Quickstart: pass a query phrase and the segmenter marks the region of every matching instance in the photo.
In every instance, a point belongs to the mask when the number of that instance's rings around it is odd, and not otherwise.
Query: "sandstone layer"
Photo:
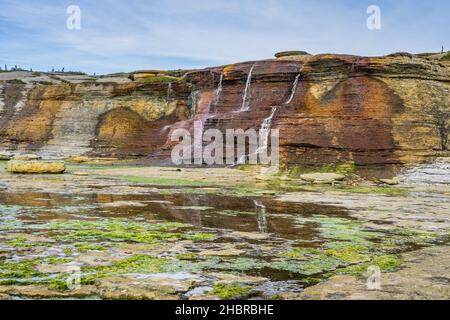
[[[0,73],[0,152],[35,153],[45,158],[60,158],[73,156],[132,157],[156,158],[162,160],[169,158],[172,143],[168,137],[175,128],[193,129],[194,120],[202,121],[205,128],[229,129],[260,129],[264,119],[268,118],[276,107],[271,126],[280,130],[281,159],[287,165],[309,165],[353,161],[358,164],[405,164],[441,156],[448,156],[450,128],[450,62],[431,56],[395,55],[383,57],[363,57],[327,54],[314,56],[304,55],[283,57],[276,59],[242,63],[200,70],[168,72],[148,71],[100,77],[65,77],[61,75],[23,73]]]

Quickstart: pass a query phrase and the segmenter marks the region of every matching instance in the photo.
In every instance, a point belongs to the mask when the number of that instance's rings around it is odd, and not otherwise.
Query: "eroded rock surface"
[[[352,300],[448,300],[450,296],[450,247],[446,246],[442,247],[435,247],[404,254],[401,256],[402,262],[402,266],[399,271],[391,273],[382,274],[380,279],[381,283],[381,290],[369,290],[367,286],[367,278],[358,278],[350,276],[337,276],[318,285],[305,289],[304,293],[297,296],[298,299],[308,299],[339,300],[339,299]]]
[[[429,57],[399,55],[371,58],[343,55],[295,55],[277,59],[242,63],[202,70],[171,72],[143,71],[131,75],[125,74],[97,77],[78,75],[67,76],[59,74],[4,73],[0,79],[0,149],[16,152],[37,152],[45,157],[62,157],[84,155],[169,158],[171,142],[168,138],[170,133],[177,128],[192,130],[194,120],[202,121],[205,128],[229,129],[260,129],[264,120],[277,108],[272,120],[272,128],[280,129],[280,144],[282,161],[289,164],[310,164],[354,161],[359,164],[414,163],[428,158],[447,154],[449,149],[449,118],[450,110],[449,63]]]

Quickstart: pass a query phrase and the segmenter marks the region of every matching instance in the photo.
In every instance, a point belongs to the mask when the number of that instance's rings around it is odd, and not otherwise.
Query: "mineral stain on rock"
[[[177,128],[192,129],[194,119],[203,121],[205,128],[225,129],[230,128],[258,128],[270,114],[273,106],[280,106],[272,122],[272,127],[280,130],[281,158],[285,164],[312,164],[351,161],[361,164],[409,163],[448,151],[449,79],[448,63],[420,56],[393,56],[370,58],[345,55],[288,55],[277,59],[231,65],[194,71],[180,71],[176,74],[150,75],[151,81],[103,82],[96,78],[64,84],[40,84],[31,80],[27,85],[5,83],[1,101],[4,110],[1,116],[0,145],[1,149],[38,151],[45,156],[63,156],[92,155],[132,157],[139,156],[162,160],[170,157],[168,133]],[[253,65],[252,78],[246,102],[251,112],[242,112],[237,118],[235,112],[241,106],[249,71]],[[167,77],[172,77],[170,83],[170,97],[168,96]],[[220,86],[220,99],[217,99],[217,90]],[[294,93],[291,87],[298,80]]]

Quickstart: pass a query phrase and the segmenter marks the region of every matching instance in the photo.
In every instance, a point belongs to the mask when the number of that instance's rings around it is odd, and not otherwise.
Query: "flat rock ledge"
[[[12,160],[7,163],[6,170],[11,173],[22,174],[60,174],[65,172],[66,168],[64,162],[56,161],[35,161],[37,160],[30,161],[16,160]]]
[[[322,283],[308,288],[302,293],[297,296],[288,298],[303,300],[446,300],[450,299],[450,246],[437,246],[419,250],[401,255],[402,264],[399,270],[391,273],[382,273],[380,280],[381,286],[379,290],[369,290],[366,284],[368,278],[364,277],[359,278],[347,275],[340,275],[333,277]]]

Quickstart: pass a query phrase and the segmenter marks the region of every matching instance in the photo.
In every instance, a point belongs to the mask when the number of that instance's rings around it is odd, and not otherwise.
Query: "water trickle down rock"
[[[224,76],[223,71],[220,76],[219,83],[215,93],[215,96],[214,103],[217,105],[220,99],[220,95],[222,91],[222,85]]]
[[[0,85],[0,120],[3,116],[5,103],[4,104],[5,99],[5,95],[4,91],[6,86]]]
[[[256,64],[253,64],[249,72],[246,83],[243,99],[242,104],[240,111],[240,112],[244,112],[249,110],[249,104],[251,96],[251,92],[250,91],[251,87],[251,83],[252,75],[255,65]]]
[[[268,118],[264,119],[259,132],[259,147],[257,153],[262,154],[263,152],[267,152],[268,148],[268,142],[272,124],[273,119],[279,107],[275,106],[276,107],[272,107],[271,115]],[[291,103],[295,95],[301,75],[299,73],[295,79],[292,87],[290,96],[287,101],[285,101],[283,105],[287,105]]]
[[[167,104],[169,104],[171,100],[172,84],[171,82],[168,83],[167,92]]]
[[[157,159],[170,159],[171,142],[160,131],[165,127],[192,129],[194,120],[203,116],[211,102],[209,127],[224,130],[231,128],[259,128],[271,113],[272,106],[280,107],[272,120],[280,130],[280,162],[290,165],[310,165],[351,161],[361,165],[396,164],[416,164],[420,161],[436,157],[445,157],[449,150],[448,121],[436,121],[436,116],[447,120],[450,68],[448,64],[419,57],[383,57],[375,58],[344,55],[319,55],[307,60],[268,60],[256,62],[258,69],[258,81],[248,74],[251,64],[244,63],[184,72],[182,81],[172,82],[170,96],[171,103],[167,104],[168,82],[92,83],[92,80],[65,84],[39,84],[27,94],[25,105],[17,104],[23,97],[25,84],[0,80],[3,91],[3,111],[0,128],[0,150],[18,150],[62,157],[86,154],[130,157],[152,155],[158,151]],[[198,92],[200,106],[190,113],[189,92]],[[224,73],[223,87],[217,105],[213,110],[215,96],[218,92],[217,79],[220,72]],[[303,85],[294,89],[293,81],[300,67],[302,71],[300,80]],[[251,112],[238,113],[243,101],[250,102]],[[248,85],[246,95],[242,84],[247,81]],[[258,101],[258,108],[253,107],[254,101]],[[352,65],[358,66],[352,73]],[[216,86],[212,87],[215,75]],[[291,100],[293,90],[297,91]]]
[[[289,105],[292,101],[296,93],[297,88],[301,77],[301,74],[298,74],[295,79],[291,90],[291,94],[287,101],[283,104],[285,105]]]
[[[268,142],[271,129],[272,121],[278,109],[278,107],[272,107],[272,111],[269,117],[265,119],[264,119],[259,132],[259,146],[257,150],[258,155],[264,153],[262,152],[267,152],[268,146]]]

